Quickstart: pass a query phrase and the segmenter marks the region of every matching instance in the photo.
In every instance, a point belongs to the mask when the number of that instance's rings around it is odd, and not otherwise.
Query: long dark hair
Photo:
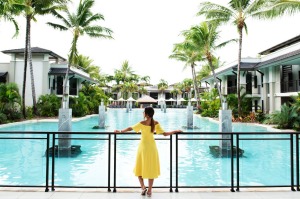
[[[154,109],[151,107],[146,107],[145,110],[145,115],[148,115],[151,119],[151,131],[153,134],[155,127],[155,125],[153,117],[154,113]]]

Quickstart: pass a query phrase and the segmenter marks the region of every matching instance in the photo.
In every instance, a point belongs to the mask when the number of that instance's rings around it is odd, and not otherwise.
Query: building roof
[[[265,66],[269,64],[276,63],[276,62],[281,61],[285,59],[292,58],[294,56],[300,55],[300,49],[298,50],[296,50],[285,54],[274,58],[269,60],[264,61],[258,64],[256,67],[257,68]]]
[[[265,55],[269,54],[278,50],[294,44],[300,42],[300,35],[297,36],[292,38],[288,40],[274,46],[259,53],[261,55]]]
[[[62,59],[64,61],[66,61],[66,59],[60,56],[52,51],[45,49],[37,47],[33,47],[31,48],[32,54],[48,54],[52,56],[53,58]],[[19,49],[3,50],[2,52],[5,54],[24,54],[25,48],[21,48]]]
[[[48,74],[48,75],[52,75],[56,76],[61,75],[66,75],[67,69],[68,68],[50,68],[50,70]],[[73,76],[78,77],[82,79],[84,79],[92,83],[97,83],[96,81],[89,77],[72,70],[71,68],[69,71],[69,76]]]
[[[255,70],[256,66],[260,63],[258,62],[241,62],[240,70],[243,71],[251,71]],[[232,71],[237,71],[237,64],[234,65],[229,67],[216,73],[216,77],[217,76],[224,73]],[[203,83],[203,81],[207,81],[209,79],[213,78],[213,75],[211,75],[206,77],[201,80]]]

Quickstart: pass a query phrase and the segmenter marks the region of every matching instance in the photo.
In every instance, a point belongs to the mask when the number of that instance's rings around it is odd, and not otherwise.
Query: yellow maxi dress
[[[138,123],[134,125],[133,124],[132,129],[137,133],[141,132],[141,139],[138,147],[135,166],[134,171],[135,176],[142,176],[142,178],[147,179],[152,179],[157,178],[160,174],[160,165],[158,152],[156,144],[154,137],[154,133],[151,132],[151,126],[144,125],[140,123]],[[156,134],[160,134],[164,133],[164,131],[161,127],[159,123],[155,125],[155,130]]]

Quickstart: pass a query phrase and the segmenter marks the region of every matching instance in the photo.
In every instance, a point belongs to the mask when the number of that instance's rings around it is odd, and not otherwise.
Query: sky
[[[94,39],[87,36],[82,36],[79,38],[78,47],[79,54],[90,57],[95,65],[100,66],[102,73],[113,75],[115,69],[120,69],[123,62],[127,60],[135,73],[141,76],[150,76],[152,85],[159,83],[160,79],[164,79],[170,84],[182,81],[183,79],[192,77],[190,67],[185,67],[185,63],[169,58],[172,53],[173,44],[184,41],[180,33],[194,25],[200,24],[205,19],[196,15],[200,3],[205,0],[95,0],[94,13],[100,13],[105,16],[105,21],[100,21],[99,25],[109,28],[113,31],[114,40],[100,39]],[[300,34],[300,13],[292,16],[287,16],[271,20],[258,21],[249,18],[247,22],[248,30],[248,35],[244,34],[242,57],[257,57],[258,53],[280,43]],[[71,45],[72,35],[70,31],[62,32],[54,29],[45,24],[47,22],[59,22],[51,16],[37,17],[37,22],[32,22],[32,47],[38,47],[48,49],[61,56],[67,58]],[[25,21],[24,17],[17,17],[20,28],[20,35],[16,38],[12,38],[14,32],[14,28],[12,24],[4,21],[0,21],[0,51],[19,48],[24,48],[25,42]],[[221,61],[227,64],[237,60],[238,46],[237,44],[231,44],[215,52],[216,56],[220,57]],[[235,27],[230,25],[220,27],[220,43],[238,37]],[[10,57],[0,52],[0,63],[9,62]],[[72,10],[77,7],[79,0],[73,0],[73,4],[69,4],[69,9]],[[230,0],[209,0],[212,2],[224,5]],[[197,71],[201,69],[201,65],[199,63],[196,68]]]

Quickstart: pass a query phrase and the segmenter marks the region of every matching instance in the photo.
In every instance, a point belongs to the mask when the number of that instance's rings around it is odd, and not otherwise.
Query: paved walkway
[[[57,190],[53,192],[44,192],[40,190],[6,190],[0,189],[0,198],[3,199],[100,199],[136,199],[134,198],[143,199],[147,199],[148,197],[140,195],[139,190],[130,190],[132,191],[125,190],[123,191],[121,190],[116,193],[102,191],[96,190],[73,190],[71,189]],[[187,191],[187,190],[177,193],[172,193],[160,191],[158,190],[157,192],[153,192],[151,199],[300,199],[300,191],[294,192],[287,190],[249,190],[238,192],[233,193],[229,191],[211,190],[204,191],[192,190]]]

